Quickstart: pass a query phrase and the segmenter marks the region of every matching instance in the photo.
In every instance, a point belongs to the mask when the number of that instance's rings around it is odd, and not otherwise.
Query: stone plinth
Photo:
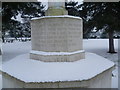
[[[111,81],[111,76],[113,68],[109,69],[100,74],[95,77],[88,80],[82,80],[84,81],[77,80],[79,81],[75,80],[77,81],[67,81],[51,82],[46,82],[42,83],[44,82],[40,82],[32,83],[34,82],[28,83],[24,82],[13,77],[12,77],[9,75],[5,73],[3,73],[3,88],[52,88],[50,89],[54,88],[111,88],[111,83],[112,79]],[[57,89],[59,90],[61,89]]]
[[[30,58],[32,59],[44,61],[48,62],[53,61],[62,62],[66,61],[67,62],[72,61],[76,61],[82,59],[84,59],[85,55],[84,56],[83,43],[82,39],[83,37],[82,27],[83,29],[82,23],[82,19],[77,17],[67,16],[54,16],[50,17],[46,16],[47,17],[44,17],[37,19],[31,21],[32,35],[31,33],[32,39],[32,50],[30,54]]]
[[[28,54],[24,54],[16,57],[6,63],[3,64],[2,70],[0,69],[3,73],[3,88],[79,88],[77,87],[83,88],[81,87],[88,88],[111,88],[112,71],[114,68],[115,64],[112,62],[102,57],[92,53],[85,53],[86,57],[84,60],[80,60],[76,62],[50,62],[52,63],[47,62],[43,62],[29,59],[29,55]],[[97,59],[93,59],[94,56]]]

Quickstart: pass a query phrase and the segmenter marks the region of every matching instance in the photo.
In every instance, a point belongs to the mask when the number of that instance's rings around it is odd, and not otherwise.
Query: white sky
[[[65,0],[50,0],[49,1],[50,1],[53,2],[61,2]],[[72,1],[83,2],[83,0],[66,0],[68,1]],[[39,0],[37,1],[44,2],[48,2],[48,1],[48,0],[47,0],[42,1],[44,0]]]
[[[46,6],[45,9],[47,9],[48,8],[48,0],[43,0],[45,1],[41,0],[37,0],[40,2],[42,2],[42,4]],[[79,3],[79,4],[83,3],[84,0],[65,0],[66,1],[75,1]],[[65,1],[63,0],[49,0],[49,1],[54,2],[60,2]]]

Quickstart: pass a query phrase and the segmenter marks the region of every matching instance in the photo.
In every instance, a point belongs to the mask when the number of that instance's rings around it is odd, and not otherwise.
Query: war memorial
[[[65,9],[65,0],[59,0],[59,2],[51,1],[53,0],[48,0],[48,8],[46,12],[46,16],[38,18],[33,18],[31,21],[31,48],[30,53],[18,56],[4,64],[3,63],[3,67],[1,71],[3,75],[3,88],[111,88],[112,71],[114,68],[115,64],[112,62],[102,57],[92,53],[86,52],[83,49],[83,23],[82,19],[83,18],[66,15],[68,14],[66,10]]]

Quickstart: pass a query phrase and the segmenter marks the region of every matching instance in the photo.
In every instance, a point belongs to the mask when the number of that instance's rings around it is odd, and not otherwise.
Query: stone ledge
[[[48,18],[69,18],[78,19],[82,20],[82,18],[74,16],[66,15],[59,15],[57,16],[45,16],[37,18],[32,18],[31,21],[36,20]]]
[[[82,53],[78,53],[69,55],[42,55],[38,54],[30,53],[30,58],[32,59],[41,61],[46,62],[72,62],[80,60],[85,58],[85,52],[80,52]]]
[[[68,81],[81,81],[90,79],[94,77],[111,68],[114,67],[115,64],[112,62],[102,57],[92,53],[86,53],[86,59],[81,60],[74,62],[43,62],[35,60],[29,59],[29,55],[27,54],[22,55],[18,56],[11,60],[7,62],[2,65],[2,72],[5,72],[12,76],[17,78],[18,79],[27,83],[32,82],[47,82]],[[93,58],[94,56],[94,60]]]
[[[111,68],[107,70],[106,70],[98,75],[90,79],[86,80],[79,81],[81,80],[73,81],[67,81],[51,82],[43,82],[45,83],[40,82],[32,83],[34,82],[28,83],[27,83],[16,78],[11,76],[8,74],[3,72],[2,74],[3,76],[3,88],[111,88],[111,78],[112,70],[115,68],[113,67]]]

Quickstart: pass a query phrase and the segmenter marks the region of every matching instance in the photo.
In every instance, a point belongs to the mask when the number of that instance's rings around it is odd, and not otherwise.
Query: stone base
[[[18,56],[13,59],[2,65],[3,66],[1,70],[3,75],[3,88],[111,88],[112,71],[114,68],[115,64],[112,62],[102,57],[92,53],[85,53],[86,57],[85,59],[74,62],[43,62],[29,59],[29,55],[27,54],[22,55]],[[97,59],[94,59],[95,58]]]
[[[47,62],[71,62],[83,59],[85,59],[85,52],[83,52],[79,53],[70,55],[42,55],[31,53],[30,54],[30,58],[34,60],[37,60]]]
[[[82,28],[83,30],[82,19],[78,17],[69,16],[67,15],[63,15],[61,16],[48,16],[42,17],[38,19],[33,19],[31,22],[31,34],[32,46],[32,50],[37,51],[42,51],[46,53],[52,52],[59,53],[63,52],[67,53],[70,55],[53,55],[51,56],[47,55],[35,54],[30,54],[30,58],[33,59],[45,61],[52,62],[65,62],[76,61],[82,59],[84,59],[84,52],[78,53],[73,53],[75,52],[81,50],[82,52],[83,48],[83,42],[82,37],[83,39],[83,33]],[[68,53],[72,53],[73,54],[70,54]],[[60,10],[62,10],[61,8]]]
[[[9,75],[5,73],[3,73],[3,88],[111,88],[111,80],[112,72],[113,68],[111,68],[107,70],[100,74],[95,77],[88,80],[78,81],[69,81],[55,82],[51,82],[39,83],[41,82],[37,83],[38,82],[34,83],[26,83],[15,78],[10,76],[11,75]],[[32,71],[31,74],[33,73]]]

